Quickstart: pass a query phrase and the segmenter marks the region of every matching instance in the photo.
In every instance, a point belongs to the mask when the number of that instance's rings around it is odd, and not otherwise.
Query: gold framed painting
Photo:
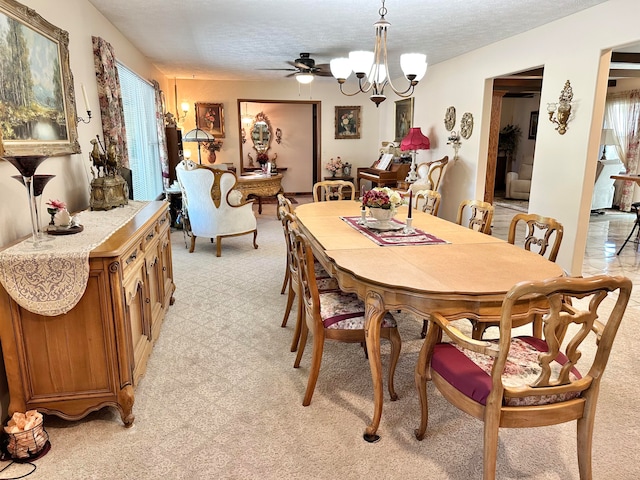
[[[360,139],[361,135],[361,106],[335,106],[335,139]]]
[[[395,141],[398,145],[408,133],[413,124],[414,97],[401,100],[395,102]]]
[[[11,78],[12,82],[5,82],[0,85],[0,126],[6,156],[43,155],[53,156],[80,153],[77,130],[77,119],[73,79],[69,66],[68,33],[48,22],[33,10],[13,0],[0,0],[0,63],[4,78]]]
[[[222,103],[204,103],[200,102],[195,104],[196,114],[196,126],[217,138],[225,138],[224,121],[224,112]]]

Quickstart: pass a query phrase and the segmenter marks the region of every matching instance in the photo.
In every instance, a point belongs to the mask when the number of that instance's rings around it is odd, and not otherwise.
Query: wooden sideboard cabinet
[[[91,412],[107,406],[117,407],[126,427],[133,424],[134,388],[145,371],[147,360],[158,337],[167,308],[172,304],[175,287],[173,280],[170,233],[170,217],[167,203],[158,201],[149,203],[127,223],[91,252],[89,279],[85,293],[77,305],[66,314],[52,317],[35,314],[20,307],[0,285],[0,335],[10,396],[9,415],[34,409],[70,420],[80,419]]]

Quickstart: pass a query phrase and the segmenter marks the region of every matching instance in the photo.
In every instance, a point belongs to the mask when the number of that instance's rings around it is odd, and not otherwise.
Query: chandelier
[[[373,52],[367,51],[354,51],[349,53],[349,58],[337,58],[330,61],[331,72],[340,85],[340,90],[344,95],[351,96],[361,93],[372,92],[370,98],[377,106],[386,99],[383,91],[387,85],[400,97],[408,97],[412,95],[415,87],[425,74],[427,67],[426,55],[417,53],[408,53],[400,56],[400,62],[403,73],[409,82],[409,86],[403,91],[395,88],[389,76],[387,56],[387,31],[390,24],[385,18],[387,11],[382,0],[382,6],[379,10],[380,18],[374,25],[376,33],[375,47]],[[352,71],[356,74],[359,89],[353,93],[346,93],[343,89],[343,85]]]

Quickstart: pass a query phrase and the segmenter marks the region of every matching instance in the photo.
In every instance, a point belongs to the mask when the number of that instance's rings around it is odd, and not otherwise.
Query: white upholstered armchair
[[[198,165],[191,161],[184,161],[176,166],[176,175],[182,192],[183,212],[186,218],[184,227],[191,238],[190,252],[194,251],[196,237],[216,238],[216,256],[221,256],[221,237],[234,236],[253,233],[253,248],[259,248],[256,243],[257,231],[257,223],[252,207],[252,202],[239,204],[241,193],[233,189],[236,183],[236,177],[233,172],[225,170],[208,168],[207,166]]]
[[[414,194],[414,197],[420,190],[428,190],[437,191],[444,175],[445,170],[448,163],[448,156],[446,156],[441,159],[430,162],[424,162],[417,166],[416,171],[418,178],[410,187]]]
[[[528,200],[530,193],[533,163],[523,163],[517,172],[508,172],[506,175],[506,198]]]

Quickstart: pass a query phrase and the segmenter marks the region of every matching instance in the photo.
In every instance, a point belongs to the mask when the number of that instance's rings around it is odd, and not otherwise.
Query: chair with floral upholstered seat
[[[295,298],[298,298],[296,322],[291,345],[292,352],[297,350],[300,337],[304,313],[303,306],[300,300],[300,291],[297,267],[297,263],[293,257],[294,253],[293,237],[290,233],[290,224],[295,221],[291,204],[281,193],[278,197],[279,204],[278,213],[282,223],[287,249],[287,273],[289,274],[284,277],[288,287],[288,296],[281,327],[286,327],[288,320]],[[314,269],[316,282],[321,292],[335,291],[339,291],[339,286],[336,280],[330,276],[318,262],[314,260]],[[283,294],[285,285],[283,286]]]
[[[297,356],[294,367],[299,367],[304,350],[309,331],[311,331],[313,344],[310,370],[303,405],[308,406],[311,401],[320,371],[325,339],[365,344],[365,305],[356,295],[339,291],[320,292],[315,278],[314,257],[308,239],[298,229],[293,221],[290,225],[294,248],[294,262],[296,263],[301,293],[300,298],[304,306],[305,313]],[[393,379],[401,348],[401,340],[395,319],[390,313],[386,313],[383,319],[381,329],[381,337],[391,341],[391,352],[389,364],[388,388],[391,399],[396,401],[397,397],[393,383]]]
[[[421,350],[415,372],[415,378],[421,405],[421,422],[415,433],[419,441],[424,438],[428,424],[427,379],[431,379],[433,384],[450,403],[484,423],[483,480],[493,480],[496,476],[496,461],[500,428],[528,428],[577,421],[578,468],[581,480],[591,479],[593,429],[600,384],[612,347],[613,342],[628,302],[632,286],[628,277],[600,275],[589,278],[564,277],[535,282],[520,282],[508,292],[502,304],[498,340],[475,340],[466,335],[444,316],[437,312],[432,314],[432,325]],[[543,316],[543,337],[513,336],[513,312],[526,301],[548,311]],[[443,332],[452,343],[441,343]],[[435,435],[433,445],[437,447]]]

